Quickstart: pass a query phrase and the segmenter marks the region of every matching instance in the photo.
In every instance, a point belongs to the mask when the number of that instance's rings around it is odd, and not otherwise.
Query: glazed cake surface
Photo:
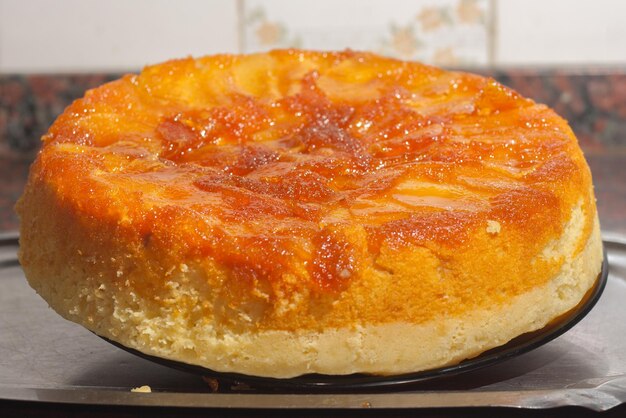
[[[570,126],[551,109],[526,98],[488,78],[352,51],[330,53],[292,50],[249,55],[221,55],[168,61],[96,88],[67,108],[46,134],[17,209],[21,219],[20,260],[31,286],[61,315],[105,337],[145,353],[221,371],[284,378],[307,374],[400,374],[455,364],[542,326],[576,306],[595,281],[601,266],[602,248],[590,172]]]

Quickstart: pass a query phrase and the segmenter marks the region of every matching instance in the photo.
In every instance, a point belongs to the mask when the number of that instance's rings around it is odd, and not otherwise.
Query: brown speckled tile
[[[626,236],[626,148],[616,152],[587,152],[586,157],[592,172],[598,208],[602,230],[623,234]]]
[[[591,150],[599,150],[617,147],[626,147],[626,70],[605,71],[543,70],[517,69],[519,70],[497,71],[486,73],[525,96],[552,107],[556,112],[567,120],[579,139],[582,147]]]
[[[117,78],[119,74],[94,74],[87,75],[0,75],[0,155],[9,153],[25,155],[31,155],[39,148],[39,139],[45,132],[57,116],[74,100],[84,95],[85,91]]]
[[[554,108],[558,113],[569,121],[587,156],[593,174],[602,226],[604,230],[626,234],[626,69],[601,70],[547,69],[539,70],[518,68],[503,70],[486,70],[481,73],[493,77],[524,95]],[[83,95],[86,90],[119,77],[119,74],[102,73],[87,75],[0,75],[0,231],[17,229],[18,222],[13,207],[23,188],[30,164],[39,146],[39,138],[53,121],[71,101]]]
[[[27,177],[30,164],[30,160],[8,158],[0,156],[0,232],[7,231],[12,231],[18,229],[18,219],[13,208],[17,200],[22,193],[25,182]]]

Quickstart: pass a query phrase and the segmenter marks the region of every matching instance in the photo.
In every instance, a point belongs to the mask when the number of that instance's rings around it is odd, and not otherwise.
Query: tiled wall
[[[320,49],[365,49],[403,58],[416,59],[445,66],[576,65],[626,65],[626,0],[275,0],[0,0],[0,72],[56,72],[132,70],[173,57],[224,52],[250,52],[280,47],[298,47]]]

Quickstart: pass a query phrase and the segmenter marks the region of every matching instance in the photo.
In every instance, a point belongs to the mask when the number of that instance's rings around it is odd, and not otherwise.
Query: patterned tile
[[[381,1],[373,0],[353,1],[317,0],[313,2],[302,0],[244,0],[243,17],[243,41],[244,53],[275,48],[295,47],[311,49],[342,49],[347,48],[369,50],[404,59],[414,59],[445,66],[465,66],[488,64],[488,38],[491,15],[491,3],[487,0],[395,0]]]

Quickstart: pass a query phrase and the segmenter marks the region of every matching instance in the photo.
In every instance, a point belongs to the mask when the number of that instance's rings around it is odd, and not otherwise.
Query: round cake
[[[313,373],[340,375],[359,373],[387,375],[420,371],[454,364],[538,329],[575,307],[594,284],[601,268],[602,248],[590,172],[571,128],[555,112],[485,77],[350,51],[328,53],[290,50],[249,55],[221,55],[175,60],[145,68],[139,75],[128,75],[91,91],[68,107],[47,132],[17,210],[21,218],[20,260],[31,286],[61,315],[102,336],[143,353],[224,372],[284,378]]]

